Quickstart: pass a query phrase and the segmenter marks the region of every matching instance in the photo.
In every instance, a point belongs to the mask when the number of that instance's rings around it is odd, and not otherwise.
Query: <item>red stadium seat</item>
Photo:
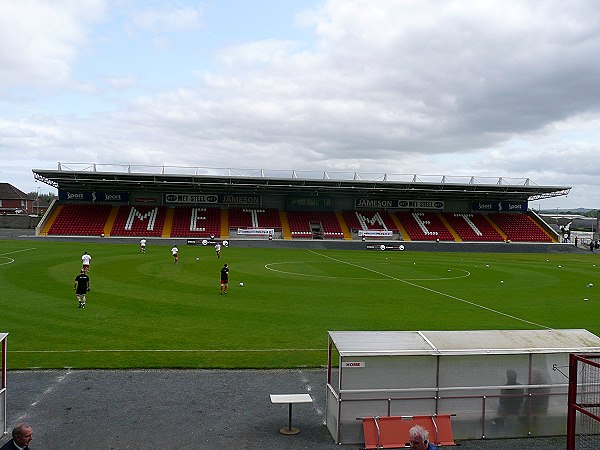
[[[65,235],[88,236],[100,236],[103,232],[104,226],[110,213],[112,206],[108,204],[64,204],[47,233],[50,235]]]
[[[404,448],[409,441],[409,431],[414,425],[419,425],[428,430],[430,442],[437,446],[453,446],[457,445],[454,440],[452,428],[450,420],[451,415],[446,414],[428,416],[424,415],[412,416],[396,416],[374,417],[366,417],[362,418],[366,449]]]

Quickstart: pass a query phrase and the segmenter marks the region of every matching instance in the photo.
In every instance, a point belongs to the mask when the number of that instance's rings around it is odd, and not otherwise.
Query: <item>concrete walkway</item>
[[[326,374],[324,370],[134,370],[128,371],[82,370],[73,371],[65,369],[50,371],[8,371],[8,429],[21,421],[29,422],[35,429],[31,449],[79,449],[216,449],[357,450],[357,445],[337,446],[325,426],[325,386]],[[565,437],[559,438],[464,441],[460,443],[463,450],[497,450],[518,449],[539,450],[565,450]],[[292,436],[281,435],[278,430],[288,422],[288,405],[271,404],[269,394],[310,393],[315,403],[296,405],[293,409],[293,425],[301,430],[300,434]],[[9,439],[5,435],[0,444]]]

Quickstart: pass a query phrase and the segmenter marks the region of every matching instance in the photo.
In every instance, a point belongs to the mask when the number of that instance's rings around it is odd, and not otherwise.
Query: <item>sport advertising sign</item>
[[[472,202],[472,211],[507,211],[526,212],[528,208],[528,202],[506,202],[491,201],[487,202]]]
[[[59,200],[64,201],[74,201],[97,202],[119,202],[124,203],[129,202],[129,193],[125,192],[115,192],[93,191],[69,191],[59,190]]]

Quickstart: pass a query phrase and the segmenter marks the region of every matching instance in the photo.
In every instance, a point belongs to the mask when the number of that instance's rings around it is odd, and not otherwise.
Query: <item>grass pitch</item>
[[[600,259],[594,254],[498,254],[304,250],[224,248],[218,260],[212,247],[180,246],[180,262],[174,265],[169,246],[149,245],[145,254],[140,254],[138,245],[101,242],[89,244],[36,241],[0,241],[0,332],[8,332],[8,368],[280,368],[317,367],[327,364],[327,330],[439,330],[585,328],[600,335]],[[85,250],[92,255],[91,286],[86,309],[78,309],[72,284],[81,267],[80,257]],[[224,262],[230,266],[229,294],[219,295],[219,272]]]

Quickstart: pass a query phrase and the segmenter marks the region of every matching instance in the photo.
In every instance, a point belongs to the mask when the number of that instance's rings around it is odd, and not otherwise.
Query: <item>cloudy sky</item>
[[[538,185],[573,186],[570,196],[536,202],[534,208],[577,207],[600,208],[600,3],[587,0],[528,1],[330,0],[155,0],[1,0],[0,9],[0,181],[11,183],[26,192],[52,189],[33,180],[31,169],[55,169],[58,162],[279,169],[487,177],[529,178]]]

